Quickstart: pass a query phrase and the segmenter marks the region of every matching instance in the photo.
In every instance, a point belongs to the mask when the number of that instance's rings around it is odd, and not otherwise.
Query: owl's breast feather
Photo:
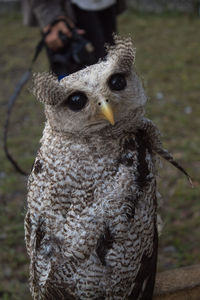
[[[37,213],[33,215],[38,218],[40,213],[43,231],[51,232],[51,239],[46,241],[51,244],[52,254],[55,250],[58,258],[68,262],[69,271],[71,275],[67,278],[61,278],[68,283],[75,275],[78,286],[83,290],[90,285],[92,291],[97,284],[99,293],[104,288],[108,290],[112,289],[112,283],[120,280],[123,293],[127,293],[127,288],[136,276],[138,271],[139,263],[144,252],[151,256],[154,232],[155,206],[155,190],[153,181],[150,181],[151,173],[153,179],[153,163],[147,147],[142,147],[144,141],[139,141],[134,134],[125,136],[120,139],[100,140],[96,139],[93,143],[84,143],[72,140],[62,141],[57,138],[49,138],[43,143],[38,155],[31,177],[29,199],[31,201],[30,210],[34,211],[37,204]],[[99,279],[94,282],[94,273],[99,274]],[[74,261],[72,267],[69,259]],[[59,272],[56,276],[61,276]]]

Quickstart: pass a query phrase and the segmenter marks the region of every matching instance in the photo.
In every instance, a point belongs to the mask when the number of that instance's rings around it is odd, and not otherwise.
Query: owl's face
[[[45,103],[45,109],[47,118],[51,126],[56,130],[61,131],[75,133],[86,133],[94,132],[109,126],[115,126],[119,121],[125,122],[129,115],[129,119],[131,115],[138,107],[145,106],[146,98],[141,82],[132,67],[134,59],[134,51],[130,39],[116,39],[116,45],[110,49],[105,60],[65,77],[60,81],[51,75],[43,74],[35,76],[35,87],[34,91],[36,95],[41,101]]]

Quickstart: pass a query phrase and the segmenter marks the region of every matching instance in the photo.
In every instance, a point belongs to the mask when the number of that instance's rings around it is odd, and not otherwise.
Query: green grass
[[[199,199],[200,165],[200,137],[199,133],[200,123],[200,78],[199,67],[200,63],[198,31],[200,27],[200,19],[194,16],[175,14],[156,15],[137,13],[131,11],[119,18],[119,31],[123,34],[129,34],[133,37],[136,49],[136,68],[144,83],[148,95],[147,116],[157,124],[163,135],[164,146],[172,152],[174,156],[187,170],[191,175],[196,186],[192,190],[185,177],[172,166],[164,161],[158,180],[159,190],[162,195],[163,206],[160,210],[164,224],[163,232],[160,238],[158,270],[164,270],[200,262],[200,203]],[[0,230],[0,299],[6,299],[26,300],[30,299],[28,288],[28,262],[24,243],[23,222],[25,210],[26,188],[26,179],[15,172],[10,164],[6,159],[1,146],[0,153]],[[2,127],[4,122],[7,101],[20,77],[29,65],[36,45],[39,38],[39,29],[23,27],[20,15],[16,14],[1,16],[0,23],[1,30],[0,35],[0,73],[1,79],[0,102],[0,121]],[[9,134],[9,146],[13,155],[24,169],[30,170],[37,150],[42,132],[44,117],[42,107],[29,92],[30,82],[23,91],[18,100],[12,116]],[[48,70],[45,54],[42,53],[34,67],[35,71]],[[0,144],[2,147],[2,130],[0,136]]]

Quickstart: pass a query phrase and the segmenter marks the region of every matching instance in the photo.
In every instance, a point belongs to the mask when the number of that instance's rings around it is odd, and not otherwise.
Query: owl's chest
[[[39,189],[46,192],[49,199],[53,199],[51,205],[55,203],[59,206],[69,208],[71,204],[76,205],[82,209],[86,206],[99,201],[104,198],[122,199],[136,193],[136,189],[143,189],[148,186],[155,175],[154,168],[153,156],[150,148],[143,133],[139,132],[136,134],[128,134],[118,139],[110,140],[91,141],[83,144],[79,142],[70,142],[66,145],[61,146],[57,144],[53,145],[51,153],[48,148],[48,158],[45,149],[41,149],[39,160],[37,160],[33,172],[38,178],[45,177],[45,186],[39,185]],[[43,164],[39,174],[37,167],[38,163]]]
[[[71,145],[67,154],[67,160],[68,160],[66,172],[67,176],[66,178],[71,186],[76,185],[73,187],[77,188],[77,183],[83,190],[99,188],[103,185],[104,188],[120,178],[123,182],[124,178],[126,181],[132,179],[137,171],[138,153],[138,148],[133,138],[123,138],[119,140],[115,140],[111,142],[105,142],[101,144],[82,146],[84,145]]]
[[[104,186],[114,181],[118,180],[132,183],[134,182],[141,188],[147,184],[148,179],[154,175],[154,157],[147,139],[143,132],[139,131],[135,134],[128,134],[118,139],[107,141],[101,141],[93,144],[83,145],[71,144],[68,150],[67,156],[67,167],[66,172],[70,177],[70,173],[74,179],[79,182],[80,186],[87,188],[95,185],[101,185],[102,181]]]

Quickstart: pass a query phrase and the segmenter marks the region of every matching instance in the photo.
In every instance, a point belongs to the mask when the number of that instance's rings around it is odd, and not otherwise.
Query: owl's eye
[[[84,108],[87,102],[87,97],[84,93],[80,92],[76,92],[72,94],[67,98],[67,101],[66,99],[65,103],[72,111],[79,111]]]
[[[116,73],[117,74],[113,74],[109,79],[108,84],[111,90],[118,91],[125,89],[126,85],[127,84],[126,79],[124,74]]]

